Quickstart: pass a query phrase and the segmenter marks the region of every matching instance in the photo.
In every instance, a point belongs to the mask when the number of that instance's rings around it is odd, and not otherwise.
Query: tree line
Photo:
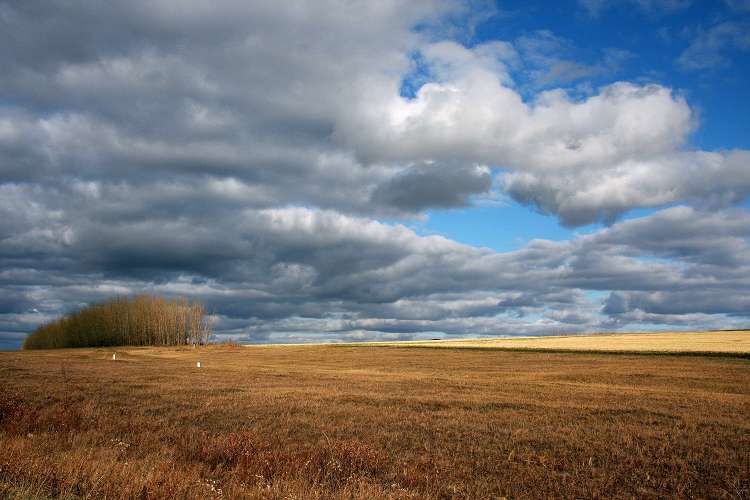
[[[116,346],[128,345],[137,346],[206,344],[211,334],[211,325],[203,303],[196,301],[189,301],[185,298],[169,299],[143,294],[132,297],[120,297],[103,303],[90,305],[82,309],[40,326],[25,339],[22,349],[39,349],[81,347]]]

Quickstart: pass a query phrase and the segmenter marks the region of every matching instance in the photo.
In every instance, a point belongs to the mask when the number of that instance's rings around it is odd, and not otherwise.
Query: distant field
[[[0,353],[0,498],[389,498],[651,498],[680,497],[750,499],[750,360],[729,357],[612,355],[585,353],[519,352],[485,349],[397,349],[389,347],[231,347],[88,349]]]
[[[679,332],[600,334],[542,337],[504,338],[453,340],[413,341],[367,343],[348,345],[436,347],[513,349],[579,351],[598,351],[660,353],[721,353],[750,354],[750,331],[711,331],[709,332]]]

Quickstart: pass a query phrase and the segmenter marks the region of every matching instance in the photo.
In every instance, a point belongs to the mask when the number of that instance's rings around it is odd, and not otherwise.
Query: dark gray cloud
[[[662,315],[682,315],[694,313],[712,314],[737,314],[745,316],[750,308],[750,297],[744,294],[732,294],[721,288],[717,288],[705,290],[675,291],[669,293],[659,292],[612,292],[605,303],[604,312],[611,315],[618,315],[635,311],[642,311],[648,313]]]
[[[492,177],[489,169],[485,167],[469,167],[450,165],[436,165],[428,164],[414,166],[398,174],[376,188],[373,192],[372,199],[376,204],[388,206],[408,212],[417,212],[429,208],[450,208],[464,206],[470,196],[487,193],[492,185]]]

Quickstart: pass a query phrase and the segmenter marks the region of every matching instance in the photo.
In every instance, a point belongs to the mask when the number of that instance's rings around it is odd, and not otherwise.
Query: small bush
[[[272,445],[260,439],[255,434],[248,432],[234,432],[229,434],[215,435],[210,435],[206,433],[188,433],[182,439],[180,450],[181,460],[201,462],[213,468],[221,466],[225,467],[233,467],[243,462],[248,462],[252,458],[270,451]]]
[[[77,401],[69,397],[59,401],[49,403],[42,407],[34,406],[15,394],[1,394],[0,399],[0,429],[12,435],[24,435],[29,433],[46,432],[60,432],[75,431],[85,428],[89,419],[89,414],[81,401]]]
[[[356,440],[348,440],[328,444],[316,450],[311,456],[309,474],[313,477],[317,477],[317,482],[325,484],[342,484],[356,478],[367,477],[375,477],[385,469],[386,463],[385,455],[363,442]]]
[[[2,391],[0,394],[0,425],[3,427],[16,418],[25,408],[24,400],[16,394],[11,392]]]

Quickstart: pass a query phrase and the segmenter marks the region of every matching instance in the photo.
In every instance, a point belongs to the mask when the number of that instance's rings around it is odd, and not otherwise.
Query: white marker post
[[[196,366],[198,367],[196,368],[201,368],[201,363],[202,362],[198,361]]]
[[[116,360],[116,355],[114,352],[112,355],[112,360]]]

